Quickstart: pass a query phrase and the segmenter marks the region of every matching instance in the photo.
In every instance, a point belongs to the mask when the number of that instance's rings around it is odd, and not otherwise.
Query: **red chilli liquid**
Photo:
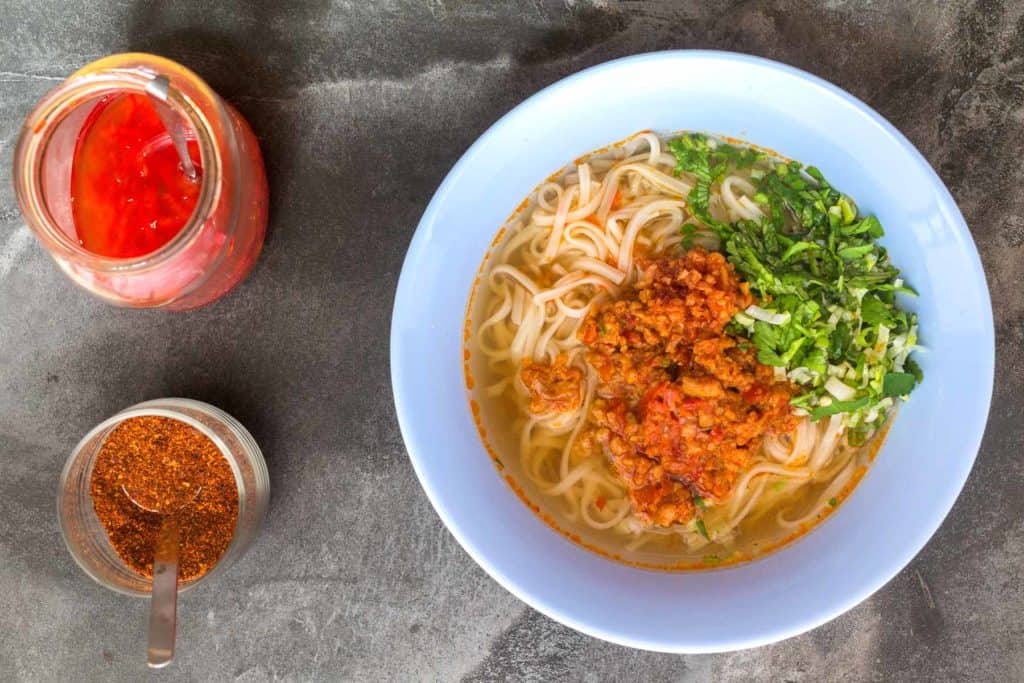
[[[111,258],[133,258],[156,251],[181,231],[192,216],[198,200],[201,179],[190,180],[183,171],[178,155],[167,131],[147,96],[134,93],[124,93],[104,97],[86,119],[76,142],[71,175],[72,212],[79,243],[90,252]],[[200,157],[193,131],[186,129],[189,155],[201,175]]]

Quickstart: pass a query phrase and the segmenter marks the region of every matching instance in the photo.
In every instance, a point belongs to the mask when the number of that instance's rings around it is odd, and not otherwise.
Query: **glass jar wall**
[[[111,304],[130,307],[184,310],[206,305],[227,293],[250,272],[259,254],[266,229],[268,192],[263,162],[256,138],[244,119],[195,74],[173,61],[147,54],[133,53],[107,57],[82,68],[44,98],[27,119],[15,150],[14,179],[20,208],[31,230],[64,272],[81,287]],[[203,171],[194,211],[179,233],[152,252],[127,258],[114,258],[90,252],[79,241],[73,213],[71,183],[76,145],[92,111],[106,98],[123,93],[145,94],[147,86],[160,74],[170,81],[167,105],[181,118],[197,146]]]

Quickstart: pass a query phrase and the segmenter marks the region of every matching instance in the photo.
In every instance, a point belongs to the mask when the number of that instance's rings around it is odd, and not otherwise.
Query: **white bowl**
[[[647,54],[606,63],[560,81],[528,99],[491,127],[461,158],[436,192],[411,242],[398,285],[391,331],[392,380],[400,426],[415,470],[438,514],[469,554],[503,586],[535,609],[577,630],[621,645],[668,652],[699,653],[749,648],[793,636],[828,621],[868,597],[904,567],[934,533],[954,503],[974,462],[986,421],[993,382],[994,340],[991,306],[978,254],[954,200],[927,162],[893,126],[857,99],[823,80],[775,62],[731,53],[681,51]],[[539,182],[574,158],[643,129],[704,131],[741,138],[819,167],[835,185],[853,197],[863,211],[876,214],[887,231],[883,242],[921,297],[905,304],[919,313],[925,380],[902,409],[868,474],[836,513],[797,542],[751,563],[712,571],[671,573],[632,568],[592,553],[555,533],[518,500],[485,453],[468,405],[462,367],[462,335],[467,299],[482,259],[498,229]]]

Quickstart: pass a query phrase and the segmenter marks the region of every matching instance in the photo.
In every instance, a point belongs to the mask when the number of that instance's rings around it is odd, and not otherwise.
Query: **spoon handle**
[[[168,104],[170,85],[169,79],[163,75],[159,75],[147,84],[145,90],[156,112],[164,125],[177,152],[180,160],[183,172],[191,180],[197,180],[197,171],[188,152],[185,130],[180,118],[177,114]]]
[[[147,663],[150,668],[162,668],[173,660],[175,638],[177,597],[178,555],[179,533],[177,521],[172,515],[165,515],[155,549],[149,625]]]

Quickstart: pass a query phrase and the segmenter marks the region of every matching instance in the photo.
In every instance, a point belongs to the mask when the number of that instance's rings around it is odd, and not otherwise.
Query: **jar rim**
[[[217,122],[222,130],[230,131],[216,95],[200,77],[185,67],[165,58],[145,53],[124,53],[97,60],[77,71],[40,101],[26,119],[15,148],[13,176],[19,205],[30,227],[49,249],[76,260],[99,272],[136,273],[160,266],[187,249],[198,237],[203,226],[212,215],[223,191],[223,158],[216,142],[215,124],[208,117],[203,105],[222,120]],[[72,112],[114,92],[145,92],[145,88],[156,75],[166,75],[171,81],[168,104],[184,117],[195,134],[203,171],[197,203],[189,219],[180,231],[161,247],[140,256],[121,258],[100,255],[86,249],[67,234],[50,213],[41,180],[42,162],[53,134]],[[176,83],[184,83],[207,102],[200,102],[185,93]]]

